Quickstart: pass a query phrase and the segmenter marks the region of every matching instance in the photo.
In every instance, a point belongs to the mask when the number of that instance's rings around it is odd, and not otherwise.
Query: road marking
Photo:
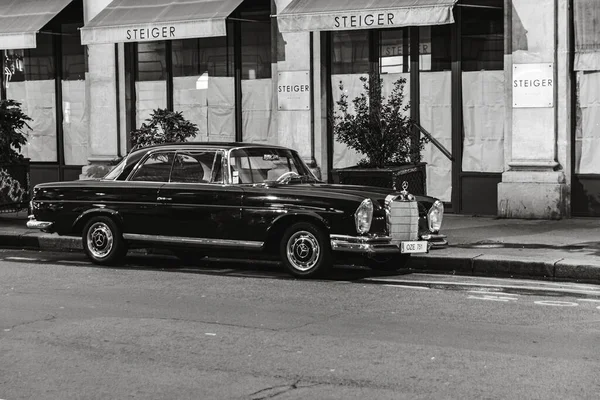
[[[539,305],[543,305],[561,307],[574,307],[578,306],[578,303],[569,302],[555,301],[535,301],[534,303]]]
[[[377,279],[383,282],[389,282],[389,284],[400,284],[404,283],[424,285],[464,286],[469,287],[481,287],[505,289],[554,292],[565,293],[592,294],[600,296],[600,290],[587,290],[571,289],[567,287],[563,288],[556,288],[544,286],[528,286],[508,285],[504,285],[480,283],[456,282],[442,281],[411,280]],[[368,281],[373,279],[367,278]]]
[[[516,301],[519,299],[512,297],[501,296],[493,295],[488,295],[478,296],[470,295],[466,298],[470,299],[474,299],[492,301],[498,301],[503,302]]]
[[[430,288],[429,287],[417,286],[406,285],[392,284],[387,284],[383,286],[391,287],[404,288],[405,288],[421,290],[430,290]]]
[[[475,290],[469,290],[468,293],[473,293],[485,295],[492,295],[497,296],[495,295],[510,296],[520,296],[517,294],[508,293],[500,292],[494,292]]]
[[[205,335],[210,336],[216,336],[216,333],[205,333]]]
[[[577,299],[575,300],[586,302],[599,302],[600,304],[600,300],[596,299]]]

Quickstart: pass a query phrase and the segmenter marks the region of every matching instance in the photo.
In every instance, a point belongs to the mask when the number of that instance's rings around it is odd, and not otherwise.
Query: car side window
[[[168,182],[175,154],[175,152],[161,152],[159,153],[155,153],[149,156],[143,163],[134,173],[130,180],[133,181],[167,182]]]
[[[215,170],[216,165],[220,167],[220,153],[215,150],[205,150],[201,151],[194,151],[178,152],[176,156],[171,175],[170,182],[183,183],[213,183],[222,182],[222,176],[220,177],[218,173],[221,169]]]

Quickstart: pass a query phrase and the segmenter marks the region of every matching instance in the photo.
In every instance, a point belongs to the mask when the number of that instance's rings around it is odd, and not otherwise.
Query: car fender
[[[312,222],[325,230],[328,235],[330,231],[330,225],[328,221],[316,212],[308,211],[302,211],[294,210],[278,216],[267,230],[268,241],[283,234],[286,228],[290,226],[297,221],[303,221]]]
[[[77,233],[81,233],[86,222],[93,216],[108,216],[113,218],[117,221],[119,225],[122,225],[122,219],[119,213],[115,210],[104,208],[93,208],[86,210],[78,216],[73,224],[72,230]]]

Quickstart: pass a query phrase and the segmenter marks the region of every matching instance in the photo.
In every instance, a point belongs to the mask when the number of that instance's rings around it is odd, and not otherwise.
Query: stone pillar
[[[314,161],[312,130],[312,110],[294,110],[286,111],[277,109],[277,120],[279,144],[297,150],[302,158],[311,165]],[[311,62],[310,32],[303,32],[277,33],[277,66],[274,77],[274,81],[277,87],[279,73],[289,71],[306,72],[310,74],[311,70]],[[276,12],[281,12],[292,0],[275,0]],[[311,95],[314,95],[314,87],[311,87]]]
[[[569,153],[570,143],[570,75],[568,69],[568,43],[569,35],[568,0],[506,0],[507,54],[505,58],[505,73],[507,77],[507,103],[512,105],[508,110],[506,122],[506,140],[505,149],[507,164],[498,188],[498,215],[505,218],[558,219],[568,216],[570,212],[569,190],[571,161]],[[553,80],[554,94],[553,107],[515,108],[513,101],[513,72],[516,65],[520,66],[527,64],[553,64]]]
[[[115,44],[103,44],[99,45],[88,45],[88,71],[86,75],[87,101],[89,120],[89,131],[88,160],[89,164],[82,169],[81,179],[101,177],[110,169],[109,163],[118,157],[118,140],[116,96],[117,96],[116,81]],[[84,23],[86,24],[111,2],[111,0],[84,0]]]

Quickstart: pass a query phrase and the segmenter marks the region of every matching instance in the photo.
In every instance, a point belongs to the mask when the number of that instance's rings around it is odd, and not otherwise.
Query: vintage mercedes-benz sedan
[[[131,152],[103,179],[39,184],[34,188],[28,227],[64,235],[81,235],[85,252],[94,263],[111,265],[121,262],[129,248],[167,248],[188,262],[215,253],[248,258],[270,255],[279,258],[290,273],[297,277],[312,277],[325,273],[339,257],[359,258],[368,266],[381,269],[398,269],[404,267],[411,253],[427,253],[432,245],[446,245],[445,236],[440,233],[444,208],[442,202],[430,197],[412,196],[406,191],[390,193],[390,189],[328,184],[319,181],[294,150],[278,146],[237,143],[178,143],[147,147]]]

